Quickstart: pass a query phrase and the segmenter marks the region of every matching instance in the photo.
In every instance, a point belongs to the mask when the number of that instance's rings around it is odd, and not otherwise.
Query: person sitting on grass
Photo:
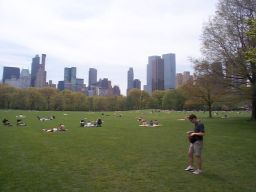
[[[26,123],[21,120],[22,119],[17,119],[16,124],[18,126],[26,126]]]
[[[12,125],[8,119],[4,118],[2,122],[4,126],[5,125],[8,126],[12,126]]]
[[[48,132],[53,132],[62,131],[66,131],[69,129],[65,129],[65,128],[64,124],[60,124],[58,127],[54,128],[46,129],[42,129],[43,131]]]
[[[102,120],[100,118],[96,120],[96,127],[101,127],[102,123]]]
[[[80,127],[84,127],[86,122],[85,121],[83,118],[80,122]]]

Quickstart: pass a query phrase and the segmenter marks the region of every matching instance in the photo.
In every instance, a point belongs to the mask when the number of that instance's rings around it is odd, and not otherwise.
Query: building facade
[[[175,54],[171,53],[167,54],[163,54],[162,57],[163,62],[164,66],[164,89],[166,90],[171,89],[175,89],[176,87],[176,63]]]
[[[163,54],[161,58],[161,56],[149,56],[148,58],[147,71],[147,84],[148,85],[144,86],[144,90],[146,91],[150,94],[156,90],[160,90],[175,89],[176,85],[176,67],[175,54],[171,53],[167,54]]]
[[[133,82],[133,88],[141,89],[141,81],[138,79],[134,79]]]
[[[127,73],[127,95],[129,91],[129,90],[133,88],[133,83],[134,77],[133,68],[132,67],[130,68],[129,69]]]
[[[89,68],[89,73],[88,84],[89,90],[92,84],[93,86],[96,82],[97,84],[97,70],[94,68]]]
[[[9,79],[19,79],[20,77],[20,68],[14,67],[4,67],[3,70],[3,77],[2,82],[5,83],[6,83],[6,80]]]
[[[42,54],[41,63],[40,65],[40,59],[39,55],[36,55],[33,59],[32,57],[31,74],[31,87],[36,87],[41,88],[46,86],[46,74],[47,74],[45,70],[46,54]]]

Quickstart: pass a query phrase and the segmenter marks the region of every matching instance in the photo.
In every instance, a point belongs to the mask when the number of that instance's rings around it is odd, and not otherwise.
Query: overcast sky
[[[64,78],[64,67],[77,67],[77,78],[85,78],[85,83],[88,84],[88,72],[89,68],[96,68],[98,72],[98,78],[107,78],[112,81],[112,85],[116,85],[120,86],[122,94],[125,94],[127,86],[127,72],[130,66],[134,68],[134,77],[141,80],[143,86],[146,82],[146,67],[149,56],[170,53],[176,53],[176,68],[177,72],[192,71],[192,65],[187,57],[200,57],[200,49],[201,43],[200,38],[203,24],[208,21],[209,17],[213,16],[216,8],[217,0],[103,0],[0,0],[0,76],[2,79],[2,70],[4,66],[10,66],[31,69],[31,60],[37,54],[41,55],[43,53],[47,54],[46,62],[47,80],[52,80],[56,83]]]

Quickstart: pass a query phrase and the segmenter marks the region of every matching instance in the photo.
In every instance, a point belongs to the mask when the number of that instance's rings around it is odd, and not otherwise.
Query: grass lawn
[[[194,128],[190,122],[182,120],[188,113],[184,112],[166,112],[134,111],[120,112],[122,116],[112,112],[104,112],[104,116],[99,112],[48,112],[0,110],[1,121],[5,116],[15,125],[16,115],[22,114],[26,116],[25,121],[29,126],[23,127],[12,126],[10,127],[0,126],[0,191],[7,192],[79,192],[145,192],[179,192],[183,191],[192,192],[223,192],[227,191],[238,192],[256,192],[256,123],[248,121],[250,114],[245,112],[239,113],[229,111],[227,119],[218,118],[208,119],[206,113],[194,113],[204,122],[206,129],[206,135],[204,139],[204,172],[200,175],[194,175],[184,171],[186,164],[188,143],[185,132]],[[104,122],[101,128],[79,128],[79,122],[83,117],[93,121],[100,117]],[[149,120],[157,119],[162,126],[155,128],[139,127],[136,118],[141,116]],[[60,123],[64,123],[68,131],[51,133],[43,132],[43,128],[55,127]],[[49,116],[54,114],[57,118],[50,121],[40,122],[35,116]]]

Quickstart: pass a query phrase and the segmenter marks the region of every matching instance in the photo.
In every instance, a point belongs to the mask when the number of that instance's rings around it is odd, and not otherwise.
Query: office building
[[[31,81],[31,76],[28,69],[22,69],[21,72],[19,82],[20,80],[20,85],[18,86],[22,89],[24,89],[30,87]]]
[[[182,73],[177,73],[176,76],[176,87],[179,87],[185,85],[186,83],[194,81],[193,80],[193,76],[189,74],[191,73],[189,71],[185,71]]]
[[[41,88],[46,86],[46,73],[45,68],[46,54],[42,54],[42,60],[40,65],[40,59],[39,55],[37,55],[33,58],[32,58],[31,75],[31,85],[32,87],[36,87]]]
[[[12,80],[17,79],[19,79],[20,75],[20,69],[16,67],[4,67],[3,70],[3,77],[2,82],[5,83],[6,83],[6,80],[9,79],[14,79]]]
[[[175,54],[171,53],[167,54],[163,54],[162,57],[163,62],[164,66],[164,89],[166,90],[171,89],[175,89],[176,87],[176,63]]]
[[[141,89],[141,81],[138,79],[134,79],[133,82],[133,88]]]
[[[94,68],[89,68],[89,73],[88,86],[90,89],[91,85],[95,85],[93,84],[97,83],[97,70]]]
[[[134,77],[133,68],[129,68],[128,72],[127,73],[127,95],[129,91],[129,90],[133,88],[135,87],[133,87],[133,83]]]
[[[31,87],[35,87],[36,78],[38,70],[39,70],[40,64],[40,59],[39,55],[36,55],[33,59],[32,57],[31,72]]]
[[[176,86],[176,67],[175,54],[171,53],[167,54],[163,54],[161,58],[161,56],[149,56],[148,58],[147,71],[147,84],[148,85],[144,86],[145,91],[146,91],[150,94],[156,90],[161,90],[174,89]]]
[[[64,89],[73,90],[71,91],[76,91],[76,67],[70,67],[72,68],[65,67],[64,70]]]

